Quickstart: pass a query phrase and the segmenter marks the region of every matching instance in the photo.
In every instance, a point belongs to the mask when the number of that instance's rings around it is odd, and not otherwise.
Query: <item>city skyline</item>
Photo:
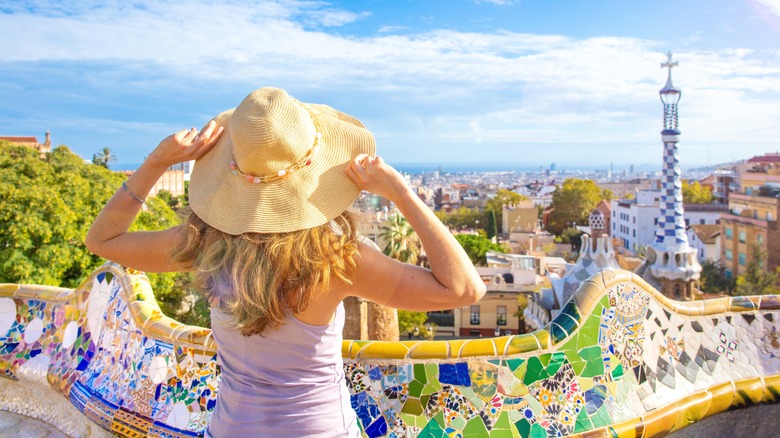
[[[661,104],[657,94],[667,78],[660,65],[671,50],[681,66],[673,72],[675,84],[682,89],[680,155],[684,167],[721,163],[780,150],[780,9],[780,0],[694,1],[682,5],[666,0],[644,5],[628,5],[615,0],[550,6],[549,2],[497,0],[405,2],[376,1],[308,2],[304,1],[244,2],[121,3],[32,1],[0,6],[0,23],[8,34],[0,43],[5,58],[0,63],[0,135],[36,135],[50,129],[54,144],[65,144],[85,158],[109,146],[122,163],[139,163],[166,134],[201,123],[238,103],[253,88],[279,85],[300,100],[328,104],[358,117],[376,134],[379,153],[392,163],[502,163],[530,168],[557,163],[560,167],[661,165]]]

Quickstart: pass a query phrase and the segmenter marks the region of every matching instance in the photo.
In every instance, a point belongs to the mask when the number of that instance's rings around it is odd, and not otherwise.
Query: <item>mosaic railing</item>
[[[683,303],[667,300],[641,279],[625,271],[604,271],[591,278],[548,326],[531,334],[486,339],[394,342],[344,341],[345,374],[362,430],[366,436],[484,437],[585,435],[590,436],[660,436],[714,414],[759,403],[775,402],[780,386],[780,298],[776,296],[727,298]],[[180,324],[161,315],[145,276],[107,263],[76,291],[39,286],[0,285],[0,373],[10,379],[0,379],[0,409],[16,411],[52,422],[73,437],[100,433],[95,424],[120,436],[202,436],[214,406],[220,378],[215,346],[209,330]],[[62,395],[53,397],[22,390],[36,384],[35,375],[43,375],[51,390]],[[58,399],[90,421],[75,425],[72,414],[53,415]]]

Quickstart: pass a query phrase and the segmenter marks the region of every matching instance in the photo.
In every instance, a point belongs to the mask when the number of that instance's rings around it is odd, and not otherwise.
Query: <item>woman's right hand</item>
[[[206,153],[214,146],[224,130],[222,126],[217,127],[216,123],[212,120],[199,132],[194,128],[177,132],[165,138],[149,156],[149,160],[161,166],[166,168],[178,163],[198,159]]]
[[[360,154],[351,161],[346,171],[347,175],[352,179],[359,188],[384,197],[392,201],[397,201],[399,197],[410,190],[403,177],[398,171],[388,164],[380,157],[372,157],[366,154]]]

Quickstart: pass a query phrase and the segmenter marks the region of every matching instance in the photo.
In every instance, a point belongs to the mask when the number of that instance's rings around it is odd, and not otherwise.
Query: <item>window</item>
[[[705,219],[701,219],[700,218],[699,223],[703,225],[706,222]]]
[[[732,228],[725,227],[725,236],[727,240],[732,240],[733,236],[733,232]]]
[[[480,323],[480,306],[478,305],[471,305],[470,308],[470,323],[472,324],[479,325]]]
[[[685,222],[686,227],[690,225],[690,219],[687,219],[686,217]]]
[[[744,231],[739,231],[738,236],[739,243],[745,243],[746,241],[746,232]]]
[[[745,254],[740,252],[739,254],[738,252],[738,263],[741,265],[746,265],[746,256]]]
[[[634,217],[636,216],[632,217],[632,220],[635,225],[636,221],[636,217]]]
[[[732,278],[732,271],[727,269],[726,269],[724,273],[725,273],[726,278]]]
[[[497,325],[501,326],[503,325],[507,325],[507,310],[506,306],[497,306],[497,319],[496,321]]]
[[[732,250],[728,249],[726,249],[725,252],[725,256],[726,260],[730,260],[729,261],[733,260],[733,254]]]
[[[761,234],[757,234],[756,236],[756,240],[759,245],[763,245],[763,235]]]
[[[636,237],[636,229],[634,229],[633,232],[633,236],[631,237]]]
[[[767,212],[766,215],[766,220],[769,221],[773,221],[773,217],[771,212]]]

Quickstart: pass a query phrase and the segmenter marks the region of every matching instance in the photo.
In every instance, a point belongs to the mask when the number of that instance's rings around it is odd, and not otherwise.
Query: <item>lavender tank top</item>
[[[263,335],[243,336],[240,332],[230,329],[231,317],[213,306],[211,312],[212,328],[218,351],[218,359],[221,366],[221,379],[216,404],[206,435],[217,438],[228,437],[360,437],[356,414],[351,406],[350,395],[345,383],[344,367],[341,355],[342,336],[345,314],[343,304],[339,304],[334,320],[326,326],[314,326],[304,323],[288,312],[285,323],[275,330],[269,328]]]

